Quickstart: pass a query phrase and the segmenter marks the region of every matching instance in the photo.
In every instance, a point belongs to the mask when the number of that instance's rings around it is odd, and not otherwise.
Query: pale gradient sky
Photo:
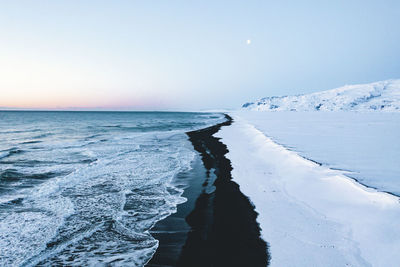
[[[128,1],[36,1],[0,0],[0,107],[45,108],[72,108],[142,110],[186,110],[216,108],[236,108],[245,102],[266,96],[305,93],[329,89],[348,84],[370,82],[400,77],[400,1],[373,1],[369,0],[351,1]]]

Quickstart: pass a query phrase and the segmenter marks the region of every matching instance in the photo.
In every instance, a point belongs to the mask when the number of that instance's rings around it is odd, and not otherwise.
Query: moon
[[[247,45],[250,45],[251,44],[251,40],[249,39],[246,41]]]

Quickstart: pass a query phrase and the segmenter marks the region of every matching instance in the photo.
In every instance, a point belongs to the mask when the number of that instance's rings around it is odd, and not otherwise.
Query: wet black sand
[[[195,149],[201,155],[201,162],[198,158],[194,163],[193,168],[190,172],[182,173],[177,179],[189,179],[189,185],[183,195],[189,200],[179,206],[176,213],[157,223],[151,232],[154,237],[159,240],[159,247],[152,259],[146,266],[152,267],[159,266],[202,267],[211,266],[215,267],[224,266],[248,266],[255,267],[268,265],[269,257],[267,250],[267,245],[260,237],[260,229],[256,220],[257,214],[248,198],[241,193],[238,185],[232,181],[231,172],[232,168],[230,162],[225,156],[228,151],[226,146],[213,136],[221,127],[228,126],[232,123],[232,119],[226,115],[227,121],[208,128],[187,133]]]

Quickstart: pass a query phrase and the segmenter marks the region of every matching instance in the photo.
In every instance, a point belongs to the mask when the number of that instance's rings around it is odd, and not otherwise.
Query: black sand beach
[[[151,267],[162,266],[201,267],[214,266],[267,266],[269,261],[266,242],[260,238],[260,228],[256,221],[257,215],[252,204],[246,196],[241,193],[238,185],[232,181],[231,170],[231,162],[224,156],[228,151],[226,146],[213,136],[221,127],[228,126],[232,123],[232,119],[226,114],[227,121],[204,129],[187,133],[195,149],[202,158],[195,160],[192,170],[177,177],[177,179],[189,179],[189,185],[183,195],[188,201],[178,206],[176,213],[157,223],[151,232],[154,237],[159,240],[159,247],[147,266]]]

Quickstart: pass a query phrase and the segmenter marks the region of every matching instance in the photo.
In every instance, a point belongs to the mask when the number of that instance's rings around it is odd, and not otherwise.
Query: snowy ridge
[[[393,112],[400,112],[400,79],[395,80],[387,80],[368,84],[348,85],[338,88],[330,90],[308,94],[289,96],[284,96],[278,97],[276,96],[263,98],[258,101],[244,104],[242,108],[250,110],[265,111],[334,111],[343,110],[366,111],[375,110]]]

